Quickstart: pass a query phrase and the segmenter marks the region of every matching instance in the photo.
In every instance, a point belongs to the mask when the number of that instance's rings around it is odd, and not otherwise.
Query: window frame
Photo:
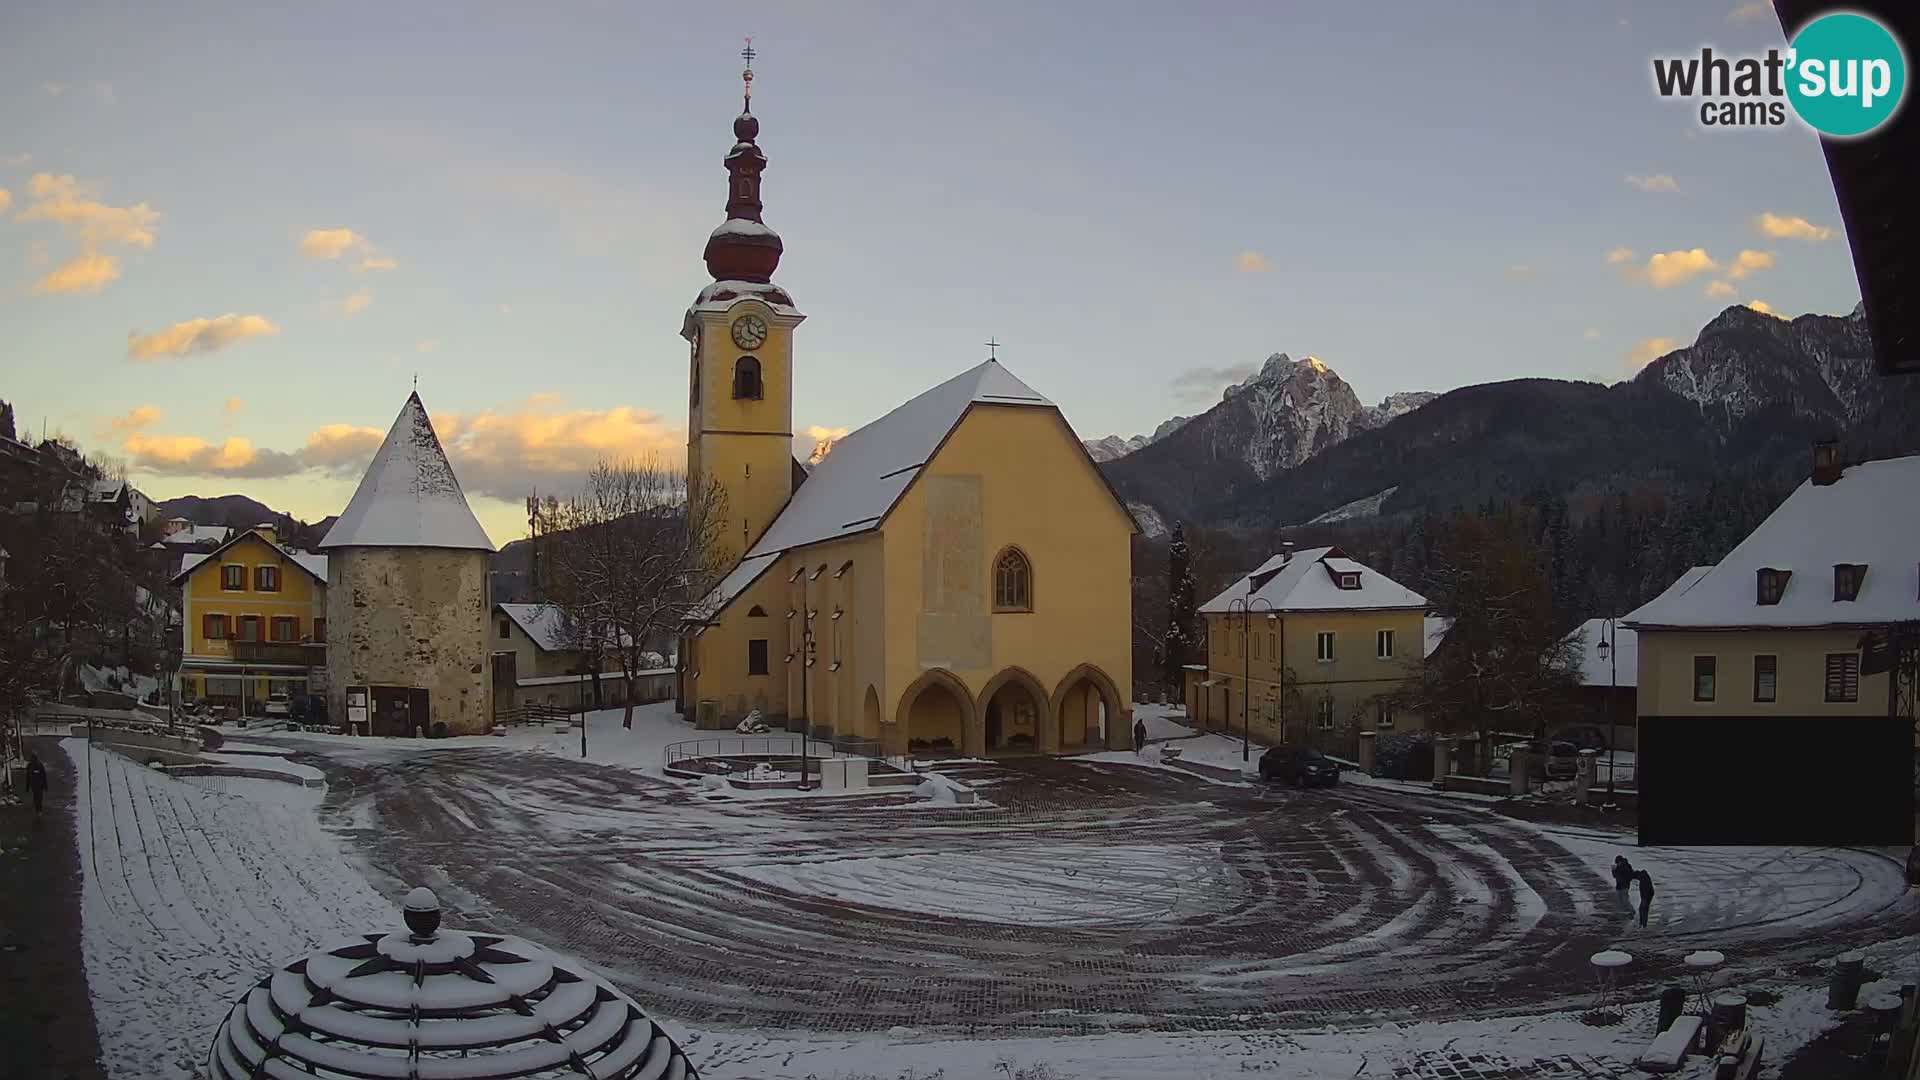
[[[1375,725],[1376,730],[1390,730],[1394,728],[1396,719],[1394,703],[1389,699],[1382,698],[1376,701],[1376,708]]]
[[[268,641],[276,643],[296,643],[300,642],[301,622],[298,616],[290,615],[274,615],[268,621]],[[290,630],[286,637],[281,636],[278,632],[279,628],[290,625]]]
[[[992,610],[996,613],[1030,613],[1034,610],[1035,578],[1033,560],[1018,545],[1007,545],[995,556],[992,566]],[[1014,596],[1012,603],[1005,602],[1005,593],[1003,589],[1004,571],[1009,559],[1018,560],[1023,596]]]
[[[1320,663],[1333,663],[1337,658],[1337,631],[1316,631],[1316,661]]]
[[[1867,564],[1834,564],[1834,602],[1857,602],[1868,569]]]
[[[1396,658],[1396,631],[1391,628],[1384,628],[1376,630],[1376,659],[1389,660]]]
[[[1316,725],[1319,730],[1334,730],[1334,703],[1331,696],[1323,696],[1316,700]]]
[[[1767,567],[1756,570],[1756,604],[1763,606],[1775,606],[1782,602],[1790,582],[1793,571]]]
[[[756,638],[747,640],[747,676],[766,676],[770,674],[770,662],[769,639],[763,638]]]
[[[281,591],[281,585],[280,568],[276,565],[270,564],[261,564],[253,567],[253,591],[276,593]]]
[[[211,612],[203,613],[202,636],[205,641],[225,641],[232,640],[230,633],[229,616],[223,613]]]
[[[1697,654],[1693,657],[1693,668],[1691,688],[1692,700],[1697,703],[1713,703],[1717,697],[1717,655]],[[1705,680],[1706,694],[1702,694],[1702,679],[1704,675]]]
[[[511,633],[512,619],[503,617],[498,624],[498,640],[511,640]]]
[[[244,643],[260,643],[265,640],[261,633],[265,629],[263,618],[257,614],[244,614],[237,617],[235,621],[236,634],[234,640]],[[254,636],[248,638],[244,632],[250,624],[253,628]]]
[[[1832,652],[1825,654],[1825,662],[1823,686],[1823,701],[1829,704],[1858,704],[1860,700],[1859,689],[1861,661],[1861,654],[1857,650],[1848,652]],[[1836,676],[1839,684],[1836,697]],[[1840,663],[1836,673],[1836,661]]]
[[[221,592],[246,592],[248,579],[247,566],[243,564],[231,563],[221,563],[220,567],[221,573]],[[231,584],[237,578],[238,584]]]
[[[1755,654],[1753,658],[1753,683],[1752,687],[1753,701],[1759,704],[1770,704],[1778,702],[1778,654]],[[1766,696],[1762,697],[1762,683],[1763,675],[1768,681]],[[1762,661],[1767,661],[1763,672]]]
[[[325,616],[316,616],[311,623],[311,640],[324,643],[326,639],[327,620]]]

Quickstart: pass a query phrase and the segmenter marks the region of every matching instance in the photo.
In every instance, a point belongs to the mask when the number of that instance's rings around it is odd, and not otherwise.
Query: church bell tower
[[[688,476],[694,481],[714,480],[725,493],[728,543],[744,555],[784,507],[794,490],[792,395],[792,332],[804,318],[789,295],[771,280],[784,249],[779,235],[762,221],[761,177],[768,160],[755,142],[760,122],[750,113],[753,51],[750,38],[745,49],[743,112],[732,122],[736,141],[723,161],[729,177],[726,219],[711,234],[704,250],[705,264],[714,281],[700,292],[684,318],[682,335],[690,344]]]

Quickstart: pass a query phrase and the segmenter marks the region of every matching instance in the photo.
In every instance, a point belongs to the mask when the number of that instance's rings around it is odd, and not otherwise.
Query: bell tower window
[[[755,357],[743,356],[736,362],[733,381],[733,395],[734,399],[757,400],[763,399],[763,391],[760,362]]]

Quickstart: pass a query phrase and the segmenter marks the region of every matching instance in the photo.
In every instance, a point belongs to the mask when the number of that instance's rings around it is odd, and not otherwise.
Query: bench
[[[1698,1014],[1688,1014],[1677,1018],[1670,1027],[1656,1036],[1635,1062],[1639,1067],[1650,1072],[1661,1073],[1677,1071],[1696,1041],[1704,1021]]]
[[[1763,1037],[1749,1028],[1731,1036],[1723,1046],[1714,1074],[1714,1080],[1753,1080],[1758,1074],[1764,1042]]]

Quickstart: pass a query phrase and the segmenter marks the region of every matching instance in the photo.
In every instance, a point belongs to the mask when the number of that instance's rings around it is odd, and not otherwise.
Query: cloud
[[[1666,174],[1654,174],[1650,175],[1629,175],[1625,177],[1625,182],[1643,191],[1652,192],[1678,192],[1679,185],[1673,176]]]
[[[1530,280],[1538,276],[1539,271],[1536,267],[1526,264],[1515,264],[1505,267],[1501,275],[1508,281],[1521,281]]]
[[[1727,270],[1727,276],[1734,279],[1742,279],[1753,273],[1773,267],[1776,260],[1773,252],[1749,250],[1741,250],[1734,262]]]
[[[397,268],[397,261],[389,257],[377,255],[368,255],[355,267],[359,271],[389,271]]]
[[[1607,263],[1615,265],[1631,262],[1634,258],[1634,250],[1624,247],[1618,247],[1608,251],[1605,257]]]
[[[61,224],[77,235],[86,253],[92,254],[101,246],[109,243],[149,249],[154,245],[153,227],[160,215],[144,202],[132,206],[116,207],[99,201],[97,192],[81,184],[72,175],[58,175],[41,172],[30,177],[28,192],[33,202],[16,217],[17,222],[49,221]]]
[[[1824,241],[1832,237],[1833,231],[1830,227],[1816,226],[1803,217],[1796,216],[1778,215],[1771,212],[1763,212],[1751,220],[1754,228],[1768,237],[1798,239],[1816,242]]]
[[[1737,292],[1732,285],[1725,281],[1716,280],[1706,285],[1705,295],[1711,298],[1726,298],[1734,296]]]
[[[463,487],[470,494],[518,500],[533,490],[565,490],[577,488],[587,472],[600,460],[642,457],[656,453],[678,465],[683,459],[686,437],[685,428],[667,423],[657,412],[621,405],[601,410],[562,410],[554,407],[551,397],[528,400],[508,410],[491,410],[473,414],[446,413],[434,420]]]
[[[1656,288],[1665,288],[1680,284],[1701,274],[1715,270],[1719,267],[1703,248],[1677,250],[1651,255],[1644,267],[1623,269],[1629,278],[1646,280]]]
[[[328,424],[317,429],[309,435],[298,457],[308,466],[322,470],[357,475],[363,471],[384,438],[384,433],[377,429],[344,424]]]
[[[1760,19],[1774,17],[1774,9],[1767,0],[1751,0],[1735,7],[1726,15],[1729,21],[1740,23],[1750,22]]]
[[[802,456],[808,464],[817,464],[829,454],[835,444],[849,433],[850,429],[843,427],[829,427],[815,424],[809,425],[794,439],[796,456]]]
[[[1677,342],[1673,339],[1665,337],[1650,337],[1637,342],[1628,353],[1627,362],[1632,369],[1637,370],[1660,356],[1672,351],[1677,347]]]
[[[96,99],[100,104],[107,106],[113,106],[117,104],[117,96],[113,83],[102,81],[94,83],[92,88]]]
[[[33,156],[31,152],[22,151],[0,157],[0,165],[15,167],[27,164],[32,160]]]
[[[1760,300],[1746,301],[1745,306],[1754,311],[1784,320],[1785,316],[1779,314],[1767,302]]]
[[[248,439],[233,437],[216,444],[194,436],[148,435],[134,431],[121,442],[130,468],[158,474],[250,478],[283,477],[302,471],[306,466],[294,455],[255,447]]]
[[[299,243],[299,252],[310,258],[328,260],[340,258],[349,251],[363,249],[369,246],[365,238],[348,228],[312,229],[307,232]]]
[[[40,85],[41,92],[46,96],[53,97],[57,97],[62,95],[66,89],[66,84],[58,82],[44,81]]]
[[[232,416],[237,414],[243,410],[245,406],[245,402],[241,399],[237,397],[229,397],[224,402],[222,408],[223,413],[228,416]]]
[[[373,302],[373,297],[369,290],[362,289],[346,297],[341,306],[344,313],[348,315],[354,315],[366,309]]]
[[[72,259],[41,278],[33,287],[33,292],[40,294],[66,293],[70,294],[99,293],[105,285],[121,276],[116,257],[108,255],[90,254]]]
[[[4,213],[10,205],[12,197],[10,192],[6,189],[0,187],[0,213]]]
[[[416,352],[423,353],[430,353],[438,350],[441,344],[438,339],[430,339],[417,342],[414,348]]]
[[[1591,342],[1595,342],[1600,339],[1601,333],[1597,327],[1587,327],[1583,333],[1584,340]]]
[[[108,431],[115,433],[139,431],[156,423],[164,416],[163,411],[157,406],[149,404],[141,404],[123,415],[109,420]]]
[[[1170,391],[1175,398],[1191,401],[1208,401],[1216,399],[1224,388],[1242,381],[1254,374],[1260,366],[1249,363],[1219,367],[1198,367],[1187,369],[1175,375],[1170,381]]]
[[[1244,273],[1260,273],[1272,271],[1273,266],[1266,256],[1259,252],[1250,250],[1241,252],[1235,259],[1235,267],[1237,271]]]
[[[147,335],[129,334],[129,354],[132,358],[151,360],[215,351],[251,337],[279,334],[279,327],[260,315],[239,315],[230,313],[211,318],[195,318]]]

